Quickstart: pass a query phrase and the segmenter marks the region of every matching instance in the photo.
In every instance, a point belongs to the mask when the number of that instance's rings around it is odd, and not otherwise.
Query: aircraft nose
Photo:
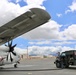
[[[29,9],[34,13],[42,20],[48,21],[51,17],[47,11],[43,9],[39,8],[31,8],[33,9]]]

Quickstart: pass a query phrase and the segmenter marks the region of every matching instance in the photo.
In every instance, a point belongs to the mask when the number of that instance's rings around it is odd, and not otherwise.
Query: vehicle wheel
[[[56,62],[56,66],[57,68],[61,68],[61,64],[58,62]]]
[[[69,68],[69,65],[65,65],[65,68]]]
[[[16,64],[14,64],[14,68],[17,68],[19,66]]]

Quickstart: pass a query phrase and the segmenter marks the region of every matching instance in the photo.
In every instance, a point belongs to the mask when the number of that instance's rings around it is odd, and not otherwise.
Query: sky
[[[60,52],[67,50],[76,49],[76,32],[75,34],[76,30],[76,0],[0,0],[0,26],[1,26],[15,18],[28,10],[28,9],[37,7],[40,8],[44,9],[45,10],[50,14],[51,18],[49,22],[33,30],[31,30],[31,31],[24,34],[15,39],[14,38],[13,44],[17,43],[17,47],[15,47],[21,50],[27,50],[27,49],[29,50],[29,54],[32,55],[32,54],[35,55],[48,55],[57,53],[58,51],[62,51]]]

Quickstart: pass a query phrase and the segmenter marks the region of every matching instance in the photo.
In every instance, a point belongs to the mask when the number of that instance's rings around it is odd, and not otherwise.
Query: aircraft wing
[[[21,15],[11,21],[0,27],[0,45],[1,45],[7,42],[8,41],[9,41],[27,32],[47,22],[48,22],[49,18],[50,20],[50,16],[45,10],[38,8],[34,8],[30,9],[30,11],[28,11]]]

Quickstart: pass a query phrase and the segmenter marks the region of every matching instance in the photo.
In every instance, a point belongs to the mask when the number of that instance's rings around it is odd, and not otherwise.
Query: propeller
[[[16,52],[15,54],[14,49],[15,48],[17,44],[13,45],[12,44],[12,40],[8,42],[8,45],[4,45],[10,48],[9,49],[7,52],[8,52],[7,57],[7,62],[8,60],[9,55],[10,57],[10,61],[13,62],[13,58],[11,54],[14,54],[12,55],[16,56]]]

